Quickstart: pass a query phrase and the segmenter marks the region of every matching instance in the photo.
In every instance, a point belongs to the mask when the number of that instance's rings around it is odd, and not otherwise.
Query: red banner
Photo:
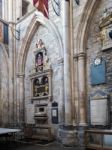
[[[44,16],[48,18],[48,0],[33,0],[33,5],[39,10],[37,11],[41,11],[44,15]]]

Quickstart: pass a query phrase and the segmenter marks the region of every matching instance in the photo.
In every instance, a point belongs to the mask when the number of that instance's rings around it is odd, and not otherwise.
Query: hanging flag
[[[48,18],[48,0],[33,0],[33,5],[39,10],[37,11],[41,11],[44,15],[44,16]]]

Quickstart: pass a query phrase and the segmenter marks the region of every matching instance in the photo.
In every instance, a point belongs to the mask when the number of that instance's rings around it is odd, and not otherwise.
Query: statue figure
[[[45,48],[45,46],[42,40],[43,39],[39,39],[39,40],[36,44],[36,48],[40,49]]]

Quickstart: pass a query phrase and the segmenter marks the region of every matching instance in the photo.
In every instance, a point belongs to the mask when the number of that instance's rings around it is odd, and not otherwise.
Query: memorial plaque
[[[107,98],[100,98],[98,99],[94,99],[90,100],[90,113],[91,121],[91,125],[99,125],[106,126],[108,123],[108,105]]]
[[[102,84],[106,82],[106,66],[105,61],[102,61],[101,63],[97,65],[93,64],[91,66],[91,84],[93,85]]]

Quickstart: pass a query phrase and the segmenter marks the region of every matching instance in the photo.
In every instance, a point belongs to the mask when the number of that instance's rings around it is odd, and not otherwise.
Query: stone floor
[[[83,150],[83,148],[73,147],[66,147],[61,144],[56,142],[51,142],[53,143],[45,144],[46,145],[38,144],[23,144],[25,145],[21,144],[23,145],[19,144],[18,146],[18,144],[11,146],[13,145],[7,146],[9,145],[1,146],[0,144],[0,150]]]
[[[64,147],[63,145],[56,142],[54,142],[49,144],[43,145],[36,144],[31,146],[32,145],[29,146],[21,147],[14,149],[17,150],[81,150],[81,148],[75,147]]]

